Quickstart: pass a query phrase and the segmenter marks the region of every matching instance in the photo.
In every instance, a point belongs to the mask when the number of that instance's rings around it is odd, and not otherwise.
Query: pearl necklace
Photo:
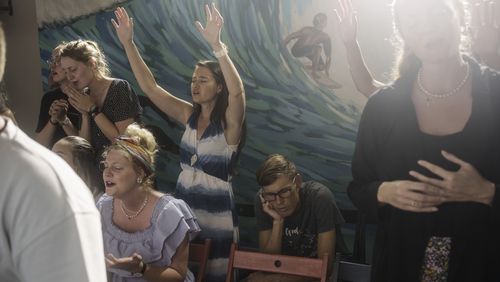
[[[447,92],[443,93],[433,93],[428,90],[423,86],[421,77],[422,75],[422,69],[419,69],[417,77],[417,85],[423,96],[425,97],[427,106],[430,106],[432,99],[442,99],[447,98],[457,93],[464,86],[468,79],[470,75],[470,68],[469,64],[466,64],[466,72],[465,76],[461,82],[453,89]]]
[[[122,200],[121,202],[120,206],[123,213],[129,220],[133,220],[131,219],[135,218],[143,211],[147,204],[149,199],[149,193],[147,193],[144,202],[143,201],[142,205],[139,210],[135,212],[130,210],[126,208]],[[134,214],[128,214],[127,211],[130,211]]]

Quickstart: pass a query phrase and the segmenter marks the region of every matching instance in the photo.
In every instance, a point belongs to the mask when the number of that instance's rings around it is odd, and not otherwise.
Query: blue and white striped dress
[[[228,145],[224,135],[224,129],[221,123],[216,124],[212,123],[207,127],[201,138],[197,141],[197,125],[198,115],[194,112],[189,119],[181,141],[180,159],[182,171],[179,176],[176,189],[176,197],[180,198],[187,202],[197,217],[201,230],[196,240],[212,239],[212,247],[205,281],[225,281],[231,242],[238,242],[238,227],[231,181],[232,167],[236,155],[237,145]]]

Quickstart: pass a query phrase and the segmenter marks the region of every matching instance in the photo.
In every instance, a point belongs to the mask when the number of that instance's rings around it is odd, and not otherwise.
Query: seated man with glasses
[[[340,224],[344,222],[342,215],[336,205],[334,197],[328,188],[318,182],[312,181],[302,182],[302,178],[292,161],[281,155],[275,154],[267,157],[256,173],[257,181],[261,188],[255,199],[255,211],[259,233],[259,247],[262,252],[305,257],[322,258],[325,253],[329,254],[330,267],[333,263],[336,251],[345,251],[345,245],[340,234]],[[300,281],[304,279],[299,277],[278,275],[272,274],[254,273],[249,277],[248,281]]]

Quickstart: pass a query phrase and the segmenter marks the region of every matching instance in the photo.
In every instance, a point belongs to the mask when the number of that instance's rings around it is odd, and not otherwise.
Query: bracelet
[[[95,118],[100,112],[99,108],[96,106],[95,106],[91,107],[91,108],[88,113],[89,113],[89,115],[93,118]]]
[[[220,58],[225,56],[229,53],[228,52],[226,45],[222,43],[222,47],[221,49],[217,51],[213,51],[213,53],[216,58]]]
[[[144,263],[144,261],[141,261],[142,265],[142,267],[140,272],[143,276],[145,272],[146,272],[148,264],[147,266],[147,263]]]
[[[139,264],[140,271],[138,272],[132,272],[130,273],[132,277],[142,277],[146,271],[147,269],[147,265],[142,259]]]
[[[68,126],[71,122],[67,116],[66,119],[58,124],[60,124],[60,125],[64,127],[64,126]]]
[[[53,120],[51,119],[49,119],[49,121],[52,125],[56,126],[60,124],[56,121],[56,122],[51,121]]]

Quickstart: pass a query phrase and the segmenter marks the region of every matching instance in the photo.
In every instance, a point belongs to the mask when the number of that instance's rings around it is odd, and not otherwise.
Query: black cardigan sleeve
[[[378,93],[367,102],[361,118],[351,167],[353,179],[349,184],[347,188],[348,195],[355,206],[361,211],[367,214],[376,215],[378,211],[378,205],[377,194],[381,181],[377,180],[376,167],[376,161],[379,151],[376,140],[377,132],[377,104],[376,102]]]

